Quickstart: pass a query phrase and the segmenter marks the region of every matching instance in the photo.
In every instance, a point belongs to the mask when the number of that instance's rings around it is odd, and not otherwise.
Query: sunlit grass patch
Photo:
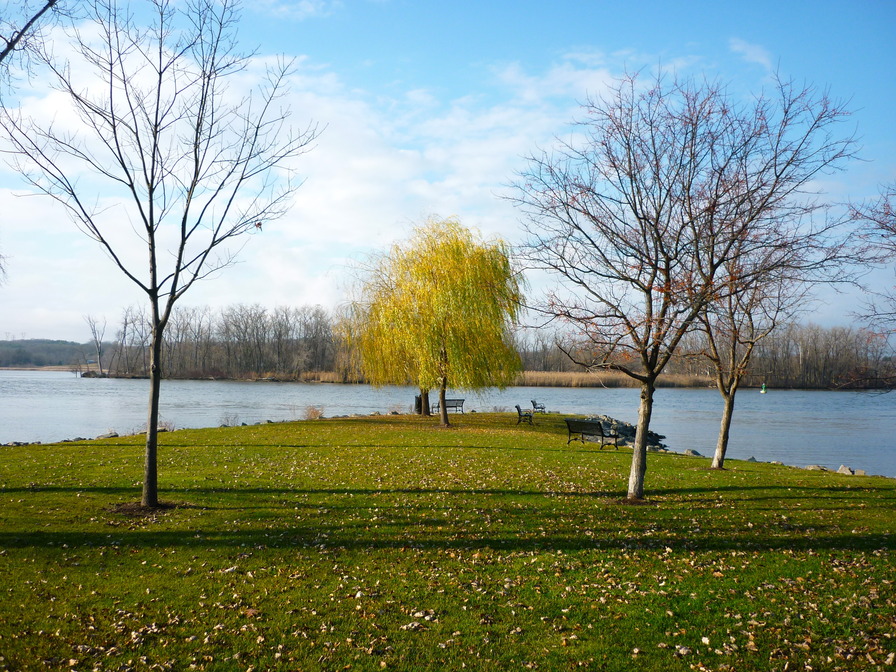
[[[515,425],[515,413],[459,415],[452,430],[440,429],[437,419],[390,416],[181,431],[160,436],[161,499],[176,505],[160,512],[135,512],[142,466],[142,438],[0,449],[0,669],[396,669],[634,669],[685,670],[884,669],[896,650],[896,608],[893,571],[896,484],[890,479],[850,477],[733,460],[725,472],[710,471],[708,459],[650,454],[646,506],[622,506],[631,453],[567,443],[561,417],[539,417],[534,427]]]

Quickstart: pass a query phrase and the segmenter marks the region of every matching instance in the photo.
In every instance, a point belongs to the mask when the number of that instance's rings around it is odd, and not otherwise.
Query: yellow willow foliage
[[[509,339],[509,329],[517,319],[522,298],[520,280],[510,262],[507,247],[502,241],[484,243],[456,220],[431,220],[417,229],[408,244],[395,246],[380,261],[363,286],[361,302],[354,315],[352,340],[359,354],[365,377],[374,385],[411,383],[428,390],[448,385],[459,390],[511,385],[520,367],[519,358]]]

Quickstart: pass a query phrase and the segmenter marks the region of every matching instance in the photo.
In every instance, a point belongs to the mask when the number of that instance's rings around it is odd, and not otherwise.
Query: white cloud
[[[740,38],[731,38],[729,41],[729,48],[735,53],[741,56],[746,62],[753,63],[760,65],[767,71],[772,71],[774,67],[772,55],[762,46],[750,43]]]
[[[524,70],[519,63],[508,64],[499,69],[495,73],[499,81],[513,91],[518,100],[526,104],[543,104],[552,99],[583,100],[587,94],[595,94],[604,89],[612,77],[608,69],[602,65],[598,67],[590,67],[579,62],[585,57],[579,54],[553,66],[543,74],[532,74]]]
[[[269,13],[277,17],[301,20],[311,18],[316,18],[329,16],[342,7],[344,3],[340,0],[256,0],[249,6],[258,13]]]

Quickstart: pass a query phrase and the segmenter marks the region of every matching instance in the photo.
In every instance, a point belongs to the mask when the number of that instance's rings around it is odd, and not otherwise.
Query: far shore
[[[53,371],[76,372],[76,371],[72,366],[60,365],[54,365],[50,366],[8,366],[0,367],[0,370],[13,371]],[[86,366],[82,369],[87,370],[91,368],[91,367]]]
[[[637,381],[619,372],[609,371],[583,372],[525,371],[519,374],[515,386],[524,387],[580,387],[635,388],[640,386]],[[366,384],[363,379],[351,379],[339,372],[327,371],[305,372],[295,377],[283,376],[272,373],[257,374],[233,378],[215,377],[214,380],[233,380],[267,382],[293,382],[345,384]],[[700,388],[715,387],[714,380],[709,376],[678,374],[670,374],[659,378],[657,386],[663,388]],[[0,371],[60,371],[78,374],[99,375],[99,368],[94,364],[86,365],[20,366],[0,367]],[[743,385],[744,388],[759,387],[761,383]],[[132,376],[111,375],[115,378],[127,378]],[[194,378],[200,380],[213,378]]]
[[[513,387],[549,387],[568,388],[573,387],[638,388],[641,384],[636,380],[616,371],[573,372],[565,371],[525,371],[520,373]],[[168,380],[207,380],[261,382],[287,382],[345,384],[350,385],[367,383],[360,377],[352,377],[336,371],[307,371],[294,376],[285,375],[269,372],[233,377],[221,376],[193,377],[172,377]],[[674,374],[662,375],[657,381],[657,388],[704,389],[716,389],[715,379],[710,375]],[[46,371],[67,372],[88,377],[100,377],[99,369],[94,363],[84,365],[20,366],[0,366],[0,371]],[[789,387],[785,389],[839,389],[855,391],[871,391],[884,389],[879,387],[850,386],[842,388],[799,388]],[[764,381],[756,377],[749,378],[740,385],[740,389],[761,389]],[[146,375],[122,375],[114,374],[107,377],[126,379],[146,379]]]

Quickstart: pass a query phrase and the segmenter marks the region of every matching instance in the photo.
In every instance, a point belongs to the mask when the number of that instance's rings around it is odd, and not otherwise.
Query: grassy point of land
[[[708,470],[709,459],[651,453],[645,506],[623,505],[631,452],[567,442],[561,416],[537,417],[535,427],[515,425],[515,414],[452,415],[453,429],[438,429],[436,419],[399,416],[323,420],[160,434],[161,498],[175,507],[148,514],[133,510],[142,471],[142,437],[0,449],[0,670],[732,670],[896,670],[896,481],[734,461],[722,472]]]

